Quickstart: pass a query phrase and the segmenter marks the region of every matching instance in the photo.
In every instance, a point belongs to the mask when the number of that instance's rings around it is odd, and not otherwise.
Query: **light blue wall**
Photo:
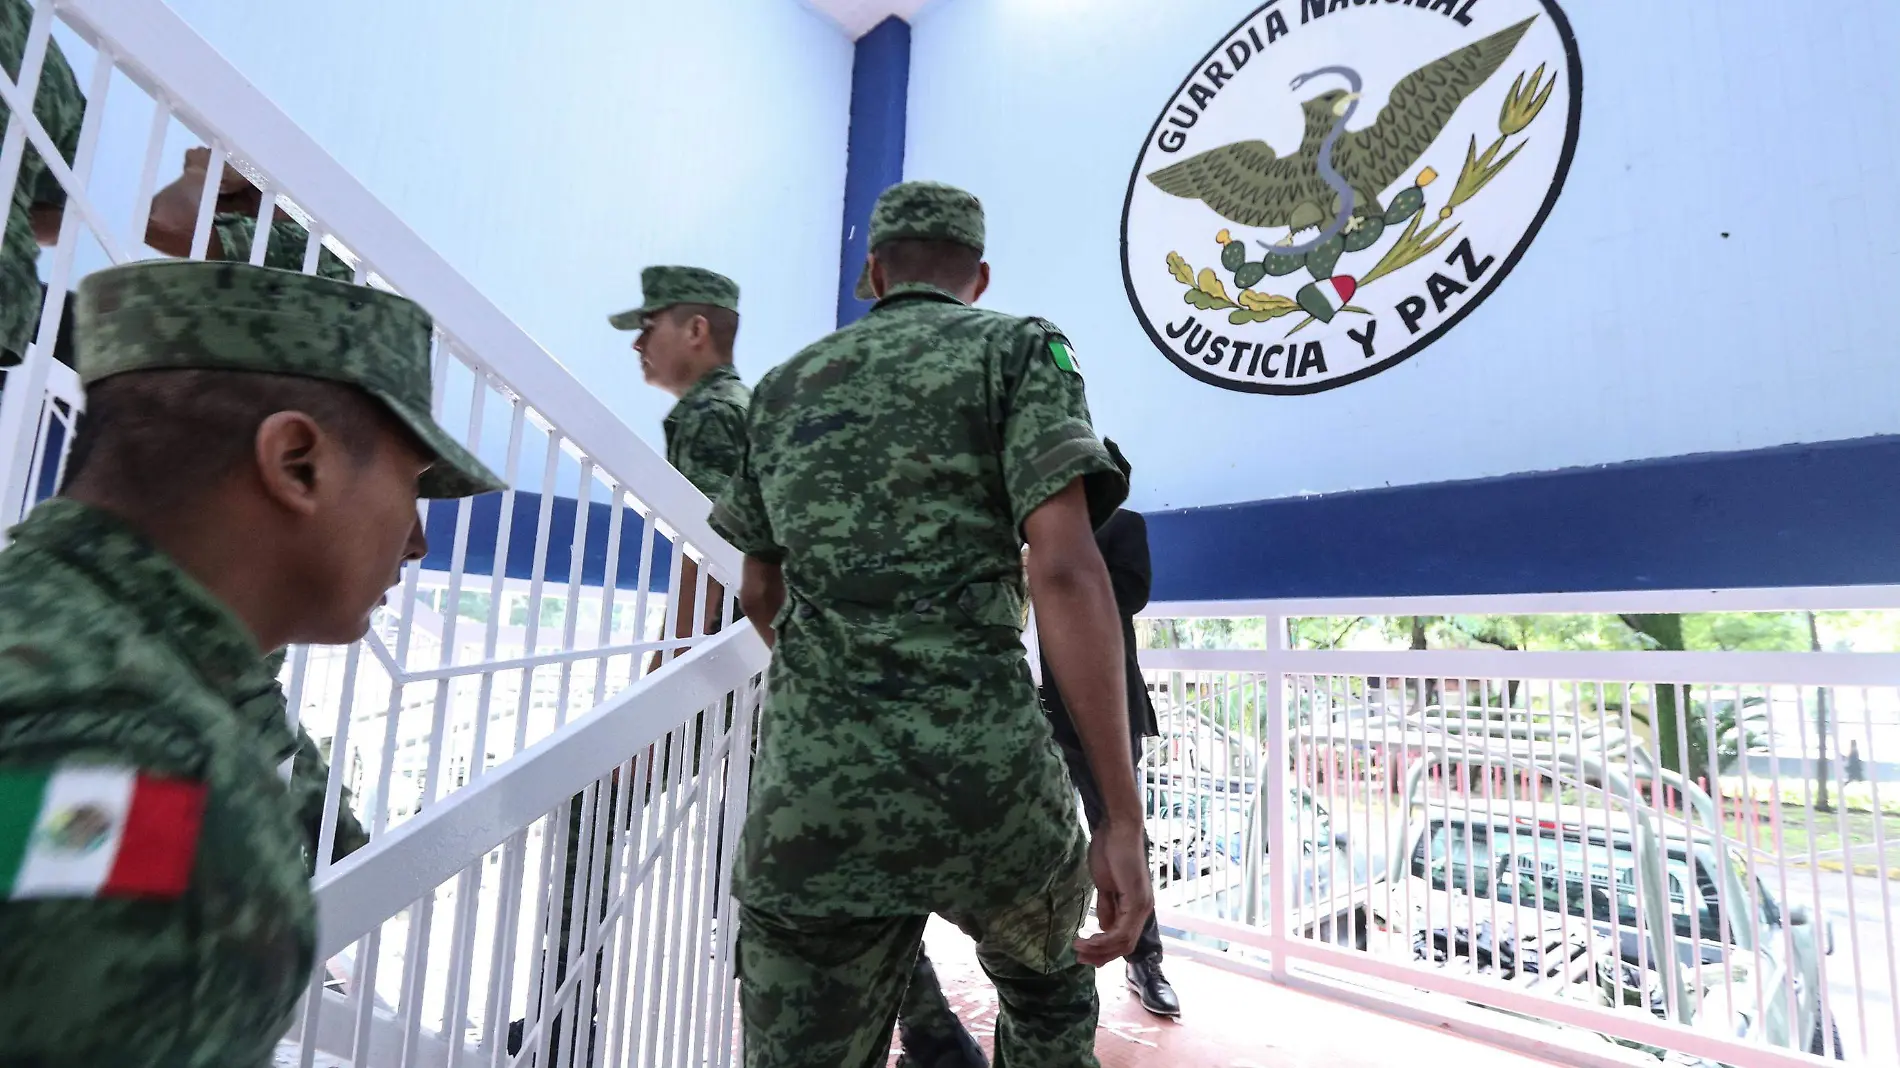
[[[738,367],[749,381],[834,325],[852,44],[822,17],[786,0],[703,0],[692,5],[592,0],[554,4],[514,0],[309,0],[238,4],[227,0],[169,0],[174,9],[372,191],[655,446],[671,398],[643,385],[626,335],[610,330],[604,315],[637,303],[639,267],[654,262],[694,262],[732,274],[743,287]],[[177,153],[171,153],[164,177],[177,175]]]
[[[981,195],[990,211],[991,306],[1054,318],[1078,344],[1098,425],[1125,445],[1136,468],[1135,507],[1155,509],[1474,477],[1643,458],[1858,437],[1900,430],[1900,352],[1892,311],[1900,253],[1900,3],[1857,0],[1814,8],[1773,0],[1566,0],[1585,66],[1581,138],[1565,193],[1527,256],[1481,308],[1420,356],[1370,379],[1307,397],[1239,394],[1199,383],[1167,363],[1143,333],[1123,293],[1118,227],[1131,167],[1151,124],[1189,69],[1259,0],[938,0],[914,24],[906,177],[957,181]]]

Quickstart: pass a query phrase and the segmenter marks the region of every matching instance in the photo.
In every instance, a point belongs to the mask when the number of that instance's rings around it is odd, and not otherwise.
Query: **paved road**
[[[1815,873],[1810,868],[1789,866],[1786,870],[1788,897],[1795,902],[1813,901],[1832,926],[1836,951],[1824,960],[1830,1006],[1839,1027],[1849,1060],[1891,1065],[1900,1063],[1900,1007],[1894,994],[1900,969],[1900,926],[1888,925],[1888,908],[1896,925],[1900,925],[1900,884],[1824,871],[1819,872],[1817,897]],[[1763,877],[1779,897],[1781,873],[1769,868]]]

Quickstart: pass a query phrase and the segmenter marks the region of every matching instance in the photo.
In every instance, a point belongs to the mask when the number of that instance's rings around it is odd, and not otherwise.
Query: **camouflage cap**
[[[609,316],[609,322],[616,329],[624,331],[641,330],[646,315],[679,304],[702,304],[738,312],[739,288],[730,278],[703,268],[680,266],[649,266],[642,271],[641,280],[643,302],[641,306]]]
[[[981,203],[973,194],[951,185],[928,181],[912,181],[894,185],[880,195],[871,217],[867,247],[873,251],[885,242],[902,239],[950,241],[968,246],[981,253],[985,247],[985,220]],[[854,294],[860,300],[873,300],[868,260],[861,272]]]
[[[421,482],[422,497],[463,497],[503,489],[505,483],[436,424],[431,415],[430,315],[414,302],[393,294],[322,277],[231,262],[159,260],[111,268],[89,275],[79,286],[75,309],[75,341],[80,379],[86,386],[125,372],[168,369],[215,370],[296,375],[356,386],[377,399],[435,455],[437,461]]]

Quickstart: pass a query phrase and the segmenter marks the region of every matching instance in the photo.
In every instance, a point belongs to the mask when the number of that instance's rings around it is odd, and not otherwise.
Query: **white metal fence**
[[[1254,605],[1254,648],[1144,650],[1163,732],[1147,751],[1145,775],[1164,924],[1240,959],[1257,954],[1280,978],[1309,967],[1430,991],[1599,1034],[1635,1049],[1719,1063],[1795,1063],[1803,1053],[1893,1064],[1900,1040],[1895,909],[1900,798],[1864,770],[1900,757],[1889,749],[1900,725],[1900,656],[1888,653],[1549,652],[1290,648],[1287,625],[1293,618],[1629,610],[1632,598],[1699,612],[1759,607],[1744,593]],[[1756,596],[1762,607],[1854,608],[1900,604],[1893,590],[1787,591]],[[1228,606],[1154,606],[1150,617],[1235,614]],[[1852,783],[1843,757],[1851,738],[1859,765]],[[1825,765],[1829,805],[1821,806],[1816,772]]]
[[[527,1020],[524,1056],[546,1065],[554,1017],[599,1019],[620,1063],[707,1063],[719,1030],[700,1013],[725,1014],[729,932],[714,934],[726,891],[718,869],[740,813],[761,646],[733,628],[738,557],[706,524],[707,500],[361,186],[159,0],[37,0],[17,82],[0,77],[8,118],[0,152],[0,210],[10,211],[22,162],[40,159],[65,195],[57,238],[39,264],[47,292],[34,341],[0,386],[0,530],[56,488],[84,401],[75,373],[55,356],[68,294],[86,271],[160,254],[146,245],[154,195],[179,173],[187,149],[210,152],[189,253],[204,258],[232,200],[217,190],[227,163],[256,191],[250,263],[281,262],[293,237],[292,263],[307,273],[344,263],[357,283],[410,295],[435,316],[435,417],[508,481],[507,491],[478,499],[424,504],[431,554],[410,566],[365,640],[346,649],[294,649],[283,672],[289,712],[331,762],[316,862],[328,958],[316,983],[332,996],[308,1002],[302,1064],[322,1051],[360,1063],[507,1063],[507,1023]],[[53,49],[70,64],[86,97],[83,125],[69,155],[35,117],[34,98]],[[360,819],[372,842],[332,870],[333,847],[346,814]],[[584,936],[570,941],[569,969],[542,966],[575,911]],[[568,836],[579,834],[581,889],[565,899]],[[610,704],[623,728],[606,732],[576,722]],[[535,808],[518,805],[535,774],[547,789]],[[453,850],[440,852],[447,825],[462,828]],[[566,799],[585,786],[572,830]],[[433,882],[413,881],[447,862]]]
[[[333,963],[317,979],[289,1048],[310,1065],[319,1050],[354,1064],[554,1064],[673,1065],[728,1064],[736,1049],[729,871],[743,815],[764,648],[750,628],[733,628],[692,657],[655,674],[560,730],[477,788],[464,790],[393,832],[384,843],[343,861],[317,879],[321,956]]]

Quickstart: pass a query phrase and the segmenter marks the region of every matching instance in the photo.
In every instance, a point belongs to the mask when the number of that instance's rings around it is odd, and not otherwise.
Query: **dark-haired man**
[[[676,397],[676,403],[663,422],[666,459],[708,498],[716,497],[738,466],[744,443],[744,417],[750,394],[732,367],[739,321],[737,284],[725,276],[699,267],[662,265],[646,267],[641,273],[642,304],[608,317],[614,329],[637,333],[633,343],[646,382]],[[682,554],[677,586],[669,592],[675,603],[675,638],[691,637],[700,621],[708,634],[719,629],[724,586],[708,578],[706,599],[695,617],[691,598],[698,585],[698,568],[692,557]],[[582,799],[579,794],[570,801],[564,900],[572,900],[579,869]],[[556,983],[565,981],[570,933],[577,917],[568,916],[557,939]],[[526,1020],[512,1021],[507,1049],[512,1053],[520,1049]],[[657,650],[650,659],[648,671],[657,670],[665,656]],[[611,790],[604,804],[614,803]]]
[[[1003,1005],[995,1034],[999,1066],[1092,1067],[1097,1003],[1092,969],[1130,950],[1152,905],[1127,734],[1114,596],[1091,530],[1125,497],[1126,482],[1093,432],[1073,352],[1053,324],[971,308],[988,284],[982,207],[970,193],[938,183],[908,182],[885,191],[871,217],[869,275],[879,302],[864,319],[811,345],[760,381],[748,413],[746,459],[714,508],[712,525],[746,555],[740,603],[776,653],[733,891],[741,904],[739,958],[745,1050],[749,1068],[881,1066],[929,914],[942,913],[971,935]],[[1030,543],[1029,583],[1049,634],[1044,659],[1062,681],[1090,762],[1100,777],[1109,816],[1085,843],[1061,757],[1038,707],[1021,640],[1024,542]],[[1103,933],[1077,941],[1093,872]]]
[[[709,499],[716,498],[739,465],[745,442],[745,412],[751,396],[732,366],[739,323],[739,288],[730,278],[707,269],[687,266],[649,266],[642,271],[642,305],[608,317],[614,329],[638,332],[633,342],[646,382],[676,397],[676,403],[663,422],[666,459]],[[697,588],[698,570],[690,556],[681,560],[679,589],[672,592],[677,602],[675,638],[691,636],[695,621],[688,597]],[[710,580],[705,604],[701,609],[708,633],[718,628],[717,609],[724,599],[723,586]],[[653,667],[662,659],[655,653]]]
[[[404,298],[325,279],[231,263],[160,261],[115,268],[87,277],[77,293],[76,350],[90,410],[76,438],[62,495],[35,508],[0,555],[0,947],[0,1063],[32,1065],[266,1065],[312,972],[316,930],[298,802],[278,770],[298,744],[269,689],[266,655],[289,644],[355,642],[403,565],[426,552],[416,500],[498,490],[501,482],[430,419],[430,317]]]

